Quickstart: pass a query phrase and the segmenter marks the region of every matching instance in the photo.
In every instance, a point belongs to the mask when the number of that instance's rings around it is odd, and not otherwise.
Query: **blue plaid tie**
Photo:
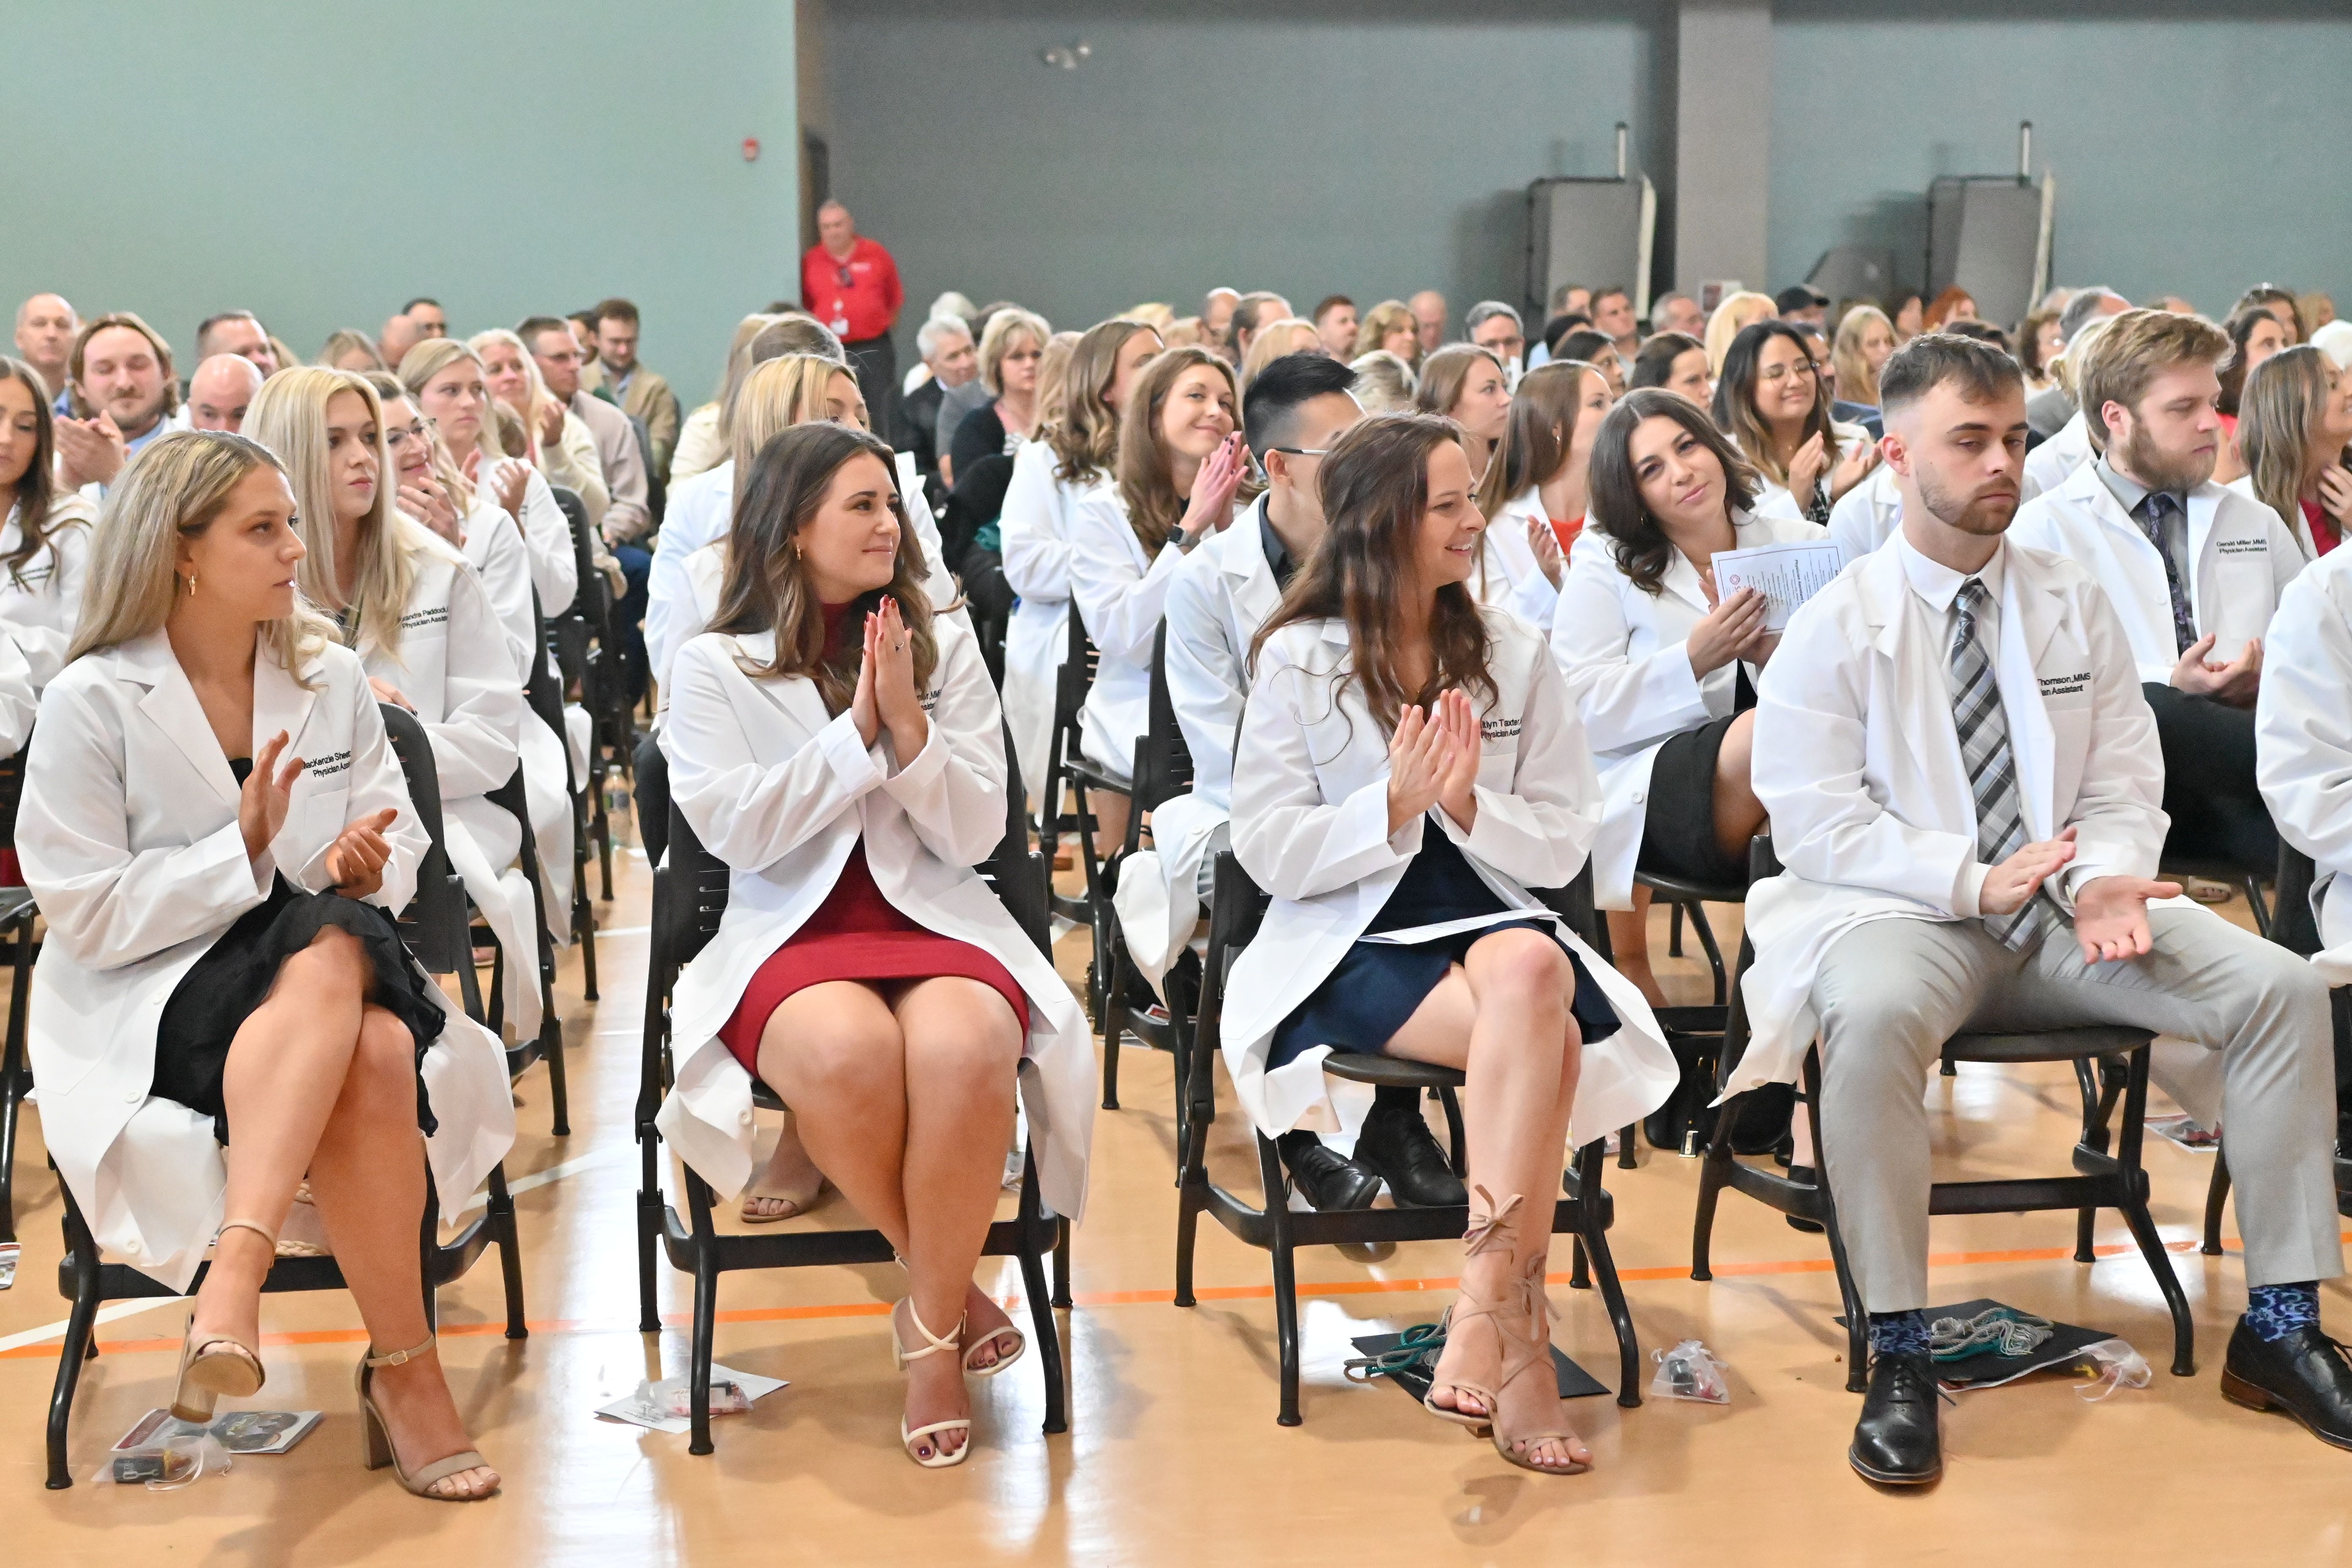
[[[2179,500],[2168,492],[2153,491],[2147,495],[2131,514],[2156,549],[2164,565],[2177,638],[2176,654],[2184,654],[2199,639],[2188,596],[2178,563],[2165,543],[2166,524],[2169,516],[2179,510]]]
[[[1963,583],[1955,600],[1956,621],[1947,669],[1962,758],[1969,777],[1979,826],[1979,861],[1990,867],[2003,861],[2026,844],[2014,760],[1991,659],[1978,633],[1980,615],[1990,595],[1979,579],[1971,576]],[[1984,927],[2011,949],[2022,951],[2041,936],[2046,922],[2046,907],[2037,896],[2011,914],[1982,916]]]

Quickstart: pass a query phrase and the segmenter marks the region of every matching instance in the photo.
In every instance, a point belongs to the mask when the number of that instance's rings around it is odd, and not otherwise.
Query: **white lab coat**
[[[936,623],[940,665],[924,701],[931,726],[924,750],[901,765],[890,752],[887,730],[866,747],[848,712],[829,718],[813,683],[803,679],[756,680],[743,672],[738,656],[761,663],[773,655],[772,635],[698,637],[674,660],[677,690],[662,739],[674,801],[709,849],[731,867],[730,900],[717,933],[677,979],[672,1007],[675,1079],[656,1122],[683,1160],[730,1197],[748,1183],[755,1168],[751,1077],[718,1037],[759,968],[817,909],[861,838],[875,882],[894,906],[932,931],[983,948],[1009,969],[1030,1002],[1022,1093],[1045,1206],[1076,1221],[1083,1215],[1095,1095],[1092,1037],[1068,987],[971,868],[998,847],[1008,816],[999,706],[973,633],[946,617]]]
[[[307,691],[261,647],[254,671],[253,752],[282,730],[291,737],[287,754],[307,760],[282,826],[259,863],[249,862],[236,820],[240,789],[162,629],[70,665],[46,691],[17,827],[17,851],[48,927],[33,983],[28,1047],[39,1084],[45,1143],[87,1214],[102,1251],[184,1290],[223,1216],[225,1163],[208,1117],[151,1093],[159,1016],[178,981],[242,914],[264,902],[276,872],[310,891],[328,887],[322,857],[348,822],[385,807],[398,808],[381,889],[367,900],[394,910],[409,902],[426,841],[358,659],[342,647],[323,647],[307,667]],[[513,1140],[514,1118],[504,1058],[496,1039],[426,986],[448,1020],[421,1065],[438,1130],[425,1146],[446,1219],[455,1223]]]
[[[1271,1073],[1265,1064],[1277,1026],[1321,984],[1380,912],[1421,845],[1422,818],[1388,832],[1389,741],[1355,681],[1346,625],[1337,619],[1285,626],[1263,646],[1234,758],[1232,839],[1242,866],[1274,899],[1259,932],[1231,968],[1222,1033],[1224,1058],[1242,1103],[1263,1133],[1339,1129],[1321,1068],[1328,1048],[1316,1046]],[[1495,698],[1481,712],[1483,742],[1474,830],[1465,834],[1440,807],[1429,814],[1504,903],[1540,920],[1550,916],[1528,888],[1566,886],[1581,871],[1599,826],[1601,796],[1573,703],[1541,637],[1515,615],[1486,609]],[[1676,1085],[1676,1064],[1642,994],[1562,925],[1561,933],[1603,991],[1624,1026],[1584,1046],[1570,1138],[1578,1147],[1648,1114]]]
[[[559,945],[569,945],[574,826],[570,796],[572,758],[567,758],[567,738],[548,724],[526,701],[520,736],[520,748],[552,936]],[[517,525],[495,503],[478,498],[476,508],[464,521],[464,556],[478,575],[514,659],[518,683],[529,685],[535,658],[552,666],[552,652],[539,644],[529,552]]]
[[[1125,779],[1132,768],[1135,745],[1148,729],[1150,657],[1168,593],[1186,556],[1171,542],[1148,558],[1115,486],[1104,484],[1077,497],[1070,519],[1072,598],[1098,654],[1096,674],[1084,706],[1081,740],[1086,756],[1114,777]]]
[[[1710,610],[1698,571],[1680,551],[1673,552],[1658,594],[1636,587],[1619,564],[1614,540],[1596,528],[1579,535],[1549,640],[1598,769],[1603,802],[1600,831],[1591,849],[1597,903],[1605,910],[1629,910],[1654,760],[1668,739],[1735,711],[1738,666],[1726,663],[1702,678],[1695,676],[1685,647],[1694,627]],[[1742,512],[1732,518],[1737,549],[1821,541],[1823,531],[1802,518],[1758,516]],[[1711,834],[1712,824],[1677,825],[1677,831]]]
[[[2079,409],[2050,437],[2034,447],[2024,458],[2021,484],[2021,505],[2045,491],[2058,489],[2076,469],[2091,462],[2096,456],[2091,443],[2085,416]]]
[[[2308,521],[2299,504],[2291,517],[2282,518],[2302,553],[2306,565],[2318,559],[2320,553],[2311,534]],[[2249,474],[2230,482],[2224,489],[2258,505],[2268,506],[2254,491],[2252,476]]]
[[[368,640],[358,648],[367,674],[399,689],[412,705],[430,741],[442,796],[445,846],[451,864],[499,939],[508,960],[509,1012],[519,1041],[535,1037],[542,1016],[538,987],[538,911],[520,868],[520,827],[510,813],[483,797],[514,775],[528,711],[506,637],[478,578],[447,542],[413,524],[404,524],[415,575],[396,650]]]
[[[2107,487],[2095,463],[2084,463],[2058,486],[2021,507],[2009,532],[2012,542],[2068,556],[2105,587],[2124,626],[2143,682],[2167,683],[2179,658],[2164,564],[2156,548]],[[2279,594],[2304,566],[2304,552],[2285,525],[2270,508],[2208,480],[2187,497],[2187,550],[2191,567],[2187,586],[2196,632],[2216,634],[2212,658],[2235,658],[2248,639],[2265,636]]]
[[[24,566],[12,570],[0,565],[0,620],[16,632],[20,651],[28,661],[37,691],[59,671],[79,621],[97,510],[79,491],[59,491],[51,501],[44,544]],[[0,528],[0,562],[14,554],[23,541],[18,508],[11,508]]]
[[[1900,489],[1893,468],[1882,461],[1863,482],[1853,487],[1832,506],[1828,528],[1830,540],[1839,547],[1843,562],[1847,563],[1878,550],[1899,525],[1902,507]]]
[[[1248,653],[1258,630],[1279,603],[1280,592],[1263,544],[1263,495],[1223,532],[1203,542],[1181,566],[1167,594],[1165,676],[1171,700],[1194,764],[1192,791],[1162,803],[1151,815],[1151,845],[1125,865],[1114,900],[1131,959],[1156,990],[1199,923],[1199,871],[1216,834],[1230,814],[1234,737],[1249,687]]]
[[[2257,779],[2279,834],[2316,864],[2311,896],[2324,949],[2312,960],[2331,986],[2352,984],[2352,882],[2344,874],[2352,868],[2352,551],[2339,546],[2299,575],[2283,594],[2271,629],[2256,706]]]
[[[1469,584],[1479,602],[1512,610],[1541,633],[1549,632],[1561,592],[1544,573],[1528,541],[1528,524],[1536,521],[1549,530],[1550,522],[1538,487],[1532,486],[1502,505],[1483,533],[1479,564]]]
[[[733,518],[734,464],[730,458],[681,484],[668,499],[662,528],[657,533],[647,581],[648,600],[644,629],[650,670],[656,686],[657,719],[667,710],[670,667],[677,650],[704,630],[716,606],[715,590],[706,602],[698,602],[687,558],[730,535]],[[960,589],[944,564],[941,539],[910,454],[897,454],[896,477],[907,518],[922,547],[928,573],[925,587],[936,612],[957,603]],[[960,607],[952,613],[968,626],[970,616]]]
[[[546,479],[534,468],[523,463],[527,475],[519,522],[529,549],[531,577],[544,614],[552,618],[570,608],[579,590],[577,553],[570,521],[557,502]],[[502,457],[485,464],[476,485],[478,493],[487,498],[496,492],[499,468],[520,460]]]
[[[1076,483],[1056,478],[1054,448],[1043,441],[1029,441],[1017,452],[999,518],[1003,567],[1008,584],[1019,597],[1006,629],[1003,699],[1028,797],[1043,795],[1060,667],[1066,652],[1071,595],[1071,521],[1081,497],[1100,491],[1116,505],[1115,483],[1107,476]]]
[[[1984,868],[1978,860],[1978,814],[1953,721],[1944,638],[1913,625],[1906,543],[1896,541],[1853,564],[1797,612],[1760,679],[1751,780],[1771,819],[1776,850],[1786,870],[1749,889],[1746,927],[1757,958],[1743,984],[1752,1039],[1726,1092],[1796,1079],[1819,1026],[1810,995],[1823,955],[1852,929],[1881,918],[1951,921],[1974,915]],[[2074,892],[2088,880],[2110,874],[2154,877],[2166,831],[2161,751],[2120,619],[2092,575],[2074,561],[2005,542],[1995,667],[2015,762],[2027,840],[2046,841],[2069,826],[2078,830],[2074,860],[2045,888],[2070,915]]]

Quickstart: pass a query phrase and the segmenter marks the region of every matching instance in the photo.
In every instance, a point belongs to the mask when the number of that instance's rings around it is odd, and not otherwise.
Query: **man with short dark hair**
[[[1629,291],[1622,287],[1612,286],[1597,290],[1592,297],[1591,305],[1594,329],[1610,335],[1624,364],[1631,366],[1637,355],[1639,347],[1638,323]]]
[[[601,301],[589,312],[594,349],[603,369],[605,388],[625,414],[644,422],[650,447],[653,471],[666,479],[681,421],[680,403],[663,377],[643,366],[638,357],[640,318],[636,306],[626,299],[612,298]]]
[[[407,301],[402,311],[415,326],[417,342],[449,336],[446,315],[439,302],[428,297],[419,297]]]
[[[1831,302],[1826,295],[1806,284],[1796,284],[1781,290],[1775,298],[1775,308],[1780,318],[1793,322],[1805,322],[1826,330],[1828,308]]]
[[[1706,313],[1691,295],[1671,291],[1653,301],[1652,311],[1653,333],[1676,331],[1703,341],[1706,321]]]
[[[1328,355],[1343,360],[1351,358],[1359,324],[1359,313],[1354,301],[1348,296],[1334,293],[1318,302],[1311,319]]]
[[[125,463],[166,429],[179,397],[169,344],[135,313],[121,310],[93,319],[83,326],[68,356],[68,377],[71,413],[56,418],[55,428],[60,479],[67,488],[111,484]]]
[[[2305,564],[2297,541],[2275,511],[2251,497],[2210,481],[2223,437],[2217,366],[2230,350],[2225,333],[2199,318],[2137,309],[2109,322],[2079,384],[2084,414],[2103,426],[2104,453],[2021,508],[2014,531],[2018,541],[2069,557],[2102,584],[2122,622],[2163,743],[2165,808],[2173,820],[2166,851],[2172,859],[2263,868],[2276,864],[2276,836],[2256,784],[2253,717],[2265,638],[2280,595]]]
[[[891,331],[904,304],[904,291],[893,256],[879,242],[859,236],[850,211],[839,200],[828,199],[815,213],[820,242],[808,250],[802,260],[802,295],[804,307],[841,340],[867,405],[872,428],[885,436],[898,428],[898,374]]]
[[[196,336],[196,351],[199,363],[220,354],[236,354],[251,362],[265,379],[280,368],[270,337],[257,316],[251,310],[238,310],[217,313],[200,323]]]
[[[1930,1120],[1920,1089],[1950,1037],[1964,1030],[2026,1033],[2107,1024],[2162,1032],[2220,1059],[2251,1303],[2231,1341],[2222,1387],[2237,1402],[2284,1406],[2332,1444],[2352,1447],[2352,1368],[2318,1327],[2317,1282],[2343,1272],[2332,1171],[2326,988],[2301,958],[2187,901],[2158,873],[2164,763],[2125,631],[2097,579],[2077,563],[2008,539],[2026,438],[2021,372],[1990,344],[1928,333],[1897,350],[1880,373],[1885,456],[1901,489],[1902,521],[1885,547],[1860,560],[1797,610],[1759,679],[1752,770],[1784,871],[1751,889],[1747,911],[1756,958],[1743,990],[1753,1033],[1727,1089],[1792,1080],[1818,1035],[1822,1089],[1815,1110],[1838,1226],[1867,1316],[1873,1365],[1848,1460],[1868,1480],[1922,1485],[1941,1474],[1939,1393],[1927,1338]]]
[[[265,379],[263,372],[250,357],[237,353],[220,353],[203,360],[190,378],[186,412],[189,429],[239,432],[250,404]]]
[[[17,355],[39,373],[53,399],[53,414],[68,410],[68,360],[81,324],[71,304],[55,292],[32,295],[19,306],[16,318],[14,341]]]
[[[644,537],[651,531],[646,469],[633,424],[619,408],[583,391],[580,383],[580,352],[569,321],[549,315],[527,318],[516,330],[532,357],[551,395],[583,423],[593,438],[611,500],[599,525],[605,544],[622,568],[625,588],[614,611],[622,637],[621,662],[632,702],[642,699],[649,679],[642,631],[651,554]]]

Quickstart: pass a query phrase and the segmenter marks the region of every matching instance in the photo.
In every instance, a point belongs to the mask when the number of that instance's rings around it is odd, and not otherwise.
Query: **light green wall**
[[[793,10],[789,0],[667,0],[663,5],[410,0],[389,5],[211,0],[206,5],[0,0],[6,84],[0,91],[1,301],[55,289],[84,312],[136,309],[187,358],[198,320],[223,308],[249,308],[306,357],[340,326],[373,331],[411,295],[438,297],[460,333],[625,294],[646,312],[642,354],[692,405],[709,394],[738,317],[797,289],[797,161]],[[745,136],[763,143],[756,163],[740,155]]]

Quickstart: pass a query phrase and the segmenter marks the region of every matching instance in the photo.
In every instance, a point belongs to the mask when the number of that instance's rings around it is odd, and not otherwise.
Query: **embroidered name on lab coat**
[[[2085,693],[2093,679],[2093,672],[2087,671],[2065,675],[2039,677],[2041,694],[2045,700],[2053,697],[2074,696]]]
[[[2257,534],[2250,536],[2224,539],[2217,544],[2218,552],[2223,556],[2243,554],[2266,554],[2270,552],[2267,536]]]
[[[312,778],[322,778],[350,771],[352,764],[352,752],[345,750],[310,762],[305,770]]]
[[[449,618],[448,606],[445,604],[410,612],[402,618],[400,625],[404,631],[432,626],[446,625]]]
[[[934,710],[941,695],[943,688],[937,688],[920,695],[919,699],[919,705],[927,714]]]
[[[1482,742],[1487,742],[1516,738],[1521,733],[1522,721],[1513,718],[1490,718],[1481,721]]]

